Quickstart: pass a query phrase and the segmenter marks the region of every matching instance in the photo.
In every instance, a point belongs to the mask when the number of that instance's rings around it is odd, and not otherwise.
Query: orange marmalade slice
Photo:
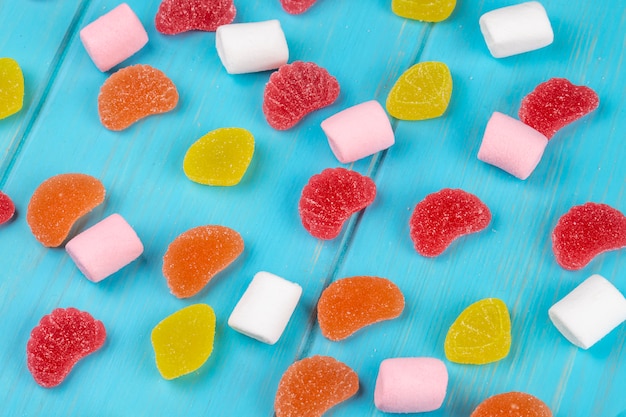
[[[532,395],[520,392],[510,392],[506,393],[498,394],[488,398],[479,405],[472,413],[469,417],[552,417],[553,415],[551,411],[545,403]]]

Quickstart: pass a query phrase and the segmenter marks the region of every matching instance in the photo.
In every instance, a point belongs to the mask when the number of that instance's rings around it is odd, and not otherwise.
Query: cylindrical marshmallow
[[[487,124],[478,155],[478,159],[495,166],[523,180],[529,177],[540,161],[548,142],[547,138],[542,134],[529,126],[518,120],[498,112],[494,112]]]
[[[118,6],[89,24],[80,31],[80,38],[88,54],[98,69],[102,71],[107,71],[139,51],[148,41],[148,35],[138,17],[125,2]]]
[[[549,309],[549,317],[557,329],[573,344],[584,349],[588,349],[626,320],[626,299],[620,291],[602,276],[595,274],[587,279]]]
[[[439,409],[445,399],[448,381],[448,373],[445,365],[440,359],[424,357],[413,357],[411,358],[392,358],[382,361],[376,382],[374,396],[375,406],[381,411],[389,413],[416,413],[427,412]]]
[[[320,124],[328,139],[329,144],[336,158],[342,163],[349,163],[374,154],[388,148],[394,144],[394,133],[387,115],[382,106],[377,101],[371,100],[348,108],[328,118]]]
[[[287,325],[290,318],[296,307],[302,293],[301,286],[271,273],[261,271],[256,274],[231,314],[228,320],[228,325],[235,330],[255,339],[268,344],[275,344],[279,339]]]
[[[66,250],[77,266],[88,279],[94,282],[98,282],[111,275],[138,258],[143,252],[143,246],[139,238],[131,226],[118,214],[113,214],[74,237],[66,245]]]
[[[287,63],[289,56],[288,46],[284,33],[278,20],[270,20],[261,22],[230,24],[219,26],[216,32],[216,49],[223,65],[229,74],[238,74],[264,71],[278,68]]]
[[[497,9],[484,14],[479,19],[480,28],[490,52],[495,58],[502,58],[538,49],[549,45],[553,42],[554,36],[550,22],[545,9],[539,2],[532,1]]]

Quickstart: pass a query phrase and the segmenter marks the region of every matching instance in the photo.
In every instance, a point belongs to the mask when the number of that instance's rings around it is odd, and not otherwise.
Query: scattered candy
[[[15,212],[15,207],[12,201],[9,196],[0,191],[0,225],[1,225],[9,221],[13,216]]]
[[[19,112],[23,108],[24,88],[24,79],[22,71],[18,63],[14,60],[10,58],[0,58],[0,120]]]
[[[322,335],[332,341],[337,341],[345,339],[364,327],[381,321],[390,320],[399,316],[404,308],[404,297],[400,289],[388,279],[370,276],[358,276],[338,280],[329,285],[322,293],[319,299],[317,307],[317,316]]]
[[[282,6],[285,11],[290,14],[299,14],[303,13],[309,9],[317,0],[280,0]]]
[[[406,18],[429,22],[439,22],[448,18],[452,13],[456,5],[456,0],[392,0],[392,11],[397,15]]]
[[[263,112],[270,126],[278,130],[286,130],[292,127],[308,114],[331,104],[337,99],[340,89],[339,84],[335,78],[329,74],[326,70],[311,62],[296,61],[291,64],[282,65],[278,70],[271,74],[269,81],[265,87],[263,106]]]
[[[441,360],[435,358],[421,357],[407,357],[405,358],[392,358],[383,360],[380,366],[376,382],[374,396],[375,406],[381,411],[387,413],[418,413],[434,411],[440,408],[446,396],[448,380],[448,374],[446,366]]]
[[[90,281],[98,282],[115,273],[139,257],[143,252],[143,246],[139,238],[133,229],[120,214],[113,214],[73,238],[66,244],[65,249],[80,270]]]
[[[303,226],[313,236],[320,239],[332,239],[338,236],[346,220],[353,214],[363,209],[373,202],[376,195],[376,185],[371,179],[356,172],[341,168],[329,168],[316,175],[312,176],[302,192],[299,202],[299,212]]]
[[[410,220],[410,235],[417,252],[423,256],[432,257],[440,255],[456,239],[464,235],[477,232],[486,228],[491,220],[491,213],[487,206],[476,196],[459,189],[443,189],[438,192],[429,195],[416,205]]]
[[[377,101],[371,100],[346,109],[328,118],[321,123],[321,127],[328,139],[331,149],[338,160],[342,163],[349,163],[374,154],[388,148],[394,144],[394,133],[387,115],[382,106]]]
[[[77,362],[86,356],[96,351],[102,347],[106,338],[106,331],[103,323],[93,318],[89,313],[80,311],[74,308],[58,308],[42,318],[40,322],[32,331],[27,346],[27,365],[36,382],[43,387],[49,388],[59,385],[66,377]]]
[[[601,253],[626,247],[626,217],[619,211],[608,205],[589,202],[583,205],[575,206],[559,219],[552,233],[552,246],[557,262],[564,268],[570,270],[582,269],[596,256]]]
[[[538,85],[533,92],[524,97],[519,112],[519,117],[521,121],[543,134],[549,139],[560,129],[572,122],[581,118],[596,109],[599,105],[599,97],[591,88],[584,86],[576,86],[566,79],[562,78],[553,78]]]
[[[233,22],[237,11],[235,6],[233,0],[163,0],[158,9],[155,20],[156,30],[163,34],[173,35],[188,31],[195,30],[215,32],[218,27]]]
[[[213,348],[216,324],[216,317],[212,308],[205,304],[195,304],[184,308],[163,319],[152,331],[151,340],[155,354],[156,366],[163,378],[170,380],[195,371],[201,367],[211,355]]]
[[[244,243],[240,235],[234,230],[224,226],[214,225],[206,225],[193,228],[181,234],[169,245],[163,259],[163,273],[167,281],[168,286],[172,294],[179,298],[187,298],[193,296],[202,290],[214,276],[231,264],[243,251]]]
[[[545,403],[532,395],[520,392],[508,392],[491,396],[481,403],[472,413],[469,417],[552,417],[553,415],[551,411]]]
[[[68,236],[74,224],[78,219],[92,210],[104,201],[105,189],[103,185],[97,178],[84,174],[71,173],[53,176],[42,183],[34,192],[28,205],[26,219],[35,238],[46,247],[59,247]]]
[[[544,8],[539,2],[532,1],[496,9],[484,14],[479,19],[480,28],[488,48],[493,57],[501,58],[536,50],[549,45],[553,42],[554,36],[550,21]]]
[[[106,13],[85,27],[80,32],[80,38],[89,56],[100,71],[107,71],[136,53],[148,43],[148,36],[141,22],[133,11],[125,2]]]
[[[321,417],[326,411],[356,394],[359,388],[358,376],[351,368],[331,357],[317,355],[312,357],[303,359],[292,364],[285,372],[280,380],[275,400],[275,411],[277,417]]]
[[[452,79],[450,71],[446,64],[439,62],[423,62],[412,66],[399,77],[389,93],[386,103],[386,108],[390,115],[401,120],[424,120],[439,117],[444,114],[448,106],[452,92]]]
[[[575,345],[584,349],[588,349],[626,320],[626,299],[618,289],[602,276],[595,274],[588,278],[562,299],[552,306],[548,312],[550,318],[554,325],[565,338]]]
[[[244,175],[251,161],[254,151],[255,143],[253,135],[247,130],[242,128],[221,128],[208,133],[196,141],[188,150],[184,158],[183,167],[186,176],[192,181],[202,184],[217,186],[232,186],[238,184]]]
[[[269,20],[261,22],[230,24],[220,26],[216,32],[216,49],[222,63],[229,74],[237,74],[257,72],[275,69],[288,63],[289,53],[288,45],[279,20]]]
[[[295,309],[302,293],[301,286],[268,272],[258,272],[235,307],[228,320],[228,325],[235,330],[264,343],[272,345],[278,341],[287,325],[291,316]]]
[[[520,179],[524,180],[528,178],[540,162],[549,139],[539,132],[525,124],[513,118],[498,112],[494,112],[488,122],[486,127],[478,154],[478,159],[501,169]]]
[[[509,313],[506,305],[502,300],[494,298],[487,298],[474,303],[465,309],[454,322],[448,331],[444,344],[445,354],[448,360],[456,363],[480,365],[498,361],[507,356],[510,350],[511,342],[511,325]]]

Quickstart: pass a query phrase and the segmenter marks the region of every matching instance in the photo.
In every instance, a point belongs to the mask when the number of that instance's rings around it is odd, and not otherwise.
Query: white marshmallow
[[[532,1],[501,8],[483,14],[479,20],[480,28],[490,52],[495,58],[502,58],[542,48],[551,44],[554,38],[553,31],[545,9],[539,2]]]
[[[216,32],[216,43],[217,53],[228,73],[233,74],[250,73],[275,69],[287,63],[289,56],[288,47],[284,33],[278,20],[270,20],[261,22],[230,24],[219,26]]]
[[[602,276],[596,274],[591,276],[549,309],[549,316],[556,328],[572,343],[584,349],[588,349],[626,320],[626,299],[617,288]]]
[[[303,289],[297,284],[270,273],[261,271],[256,274],[243,295],[235,307],[228,320],[228,325],[235,330],[248,336],[268,344],[275,344],[279,339],[287,325],[290,318],[297,305]]]

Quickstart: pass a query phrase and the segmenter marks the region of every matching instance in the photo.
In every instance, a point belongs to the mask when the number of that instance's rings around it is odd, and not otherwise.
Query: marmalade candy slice
[[[317,0],[280,0],[282,6],[285,11],[290,14],[300,14],[305,12],[316,3]]]
[[[11,58],[0,58],[0,120],[19,112],[23,108],[24,88],[24,79],[22,71],[18,63]]]
[[[13,216],[15,212],[15,206],[13,202],[9,196],[0,191],[0,225],[1,225],[9,221]]]
[[[219,26],[231,23],[234,19],[236,15],[236,8],[232,0],[163,0],[158,9],[155,19],[155,27],[161,34],[173,35],[188,31],[195,30],[215,32]]]
[[[536,397],[526,393],[518,392],[509,392],[492,396],[483,401],[472,413],[469,417],[552,417],[553,415],[551,411],[545,403]]]
[[[439,22],[448,18],[452,13],[456,5],[456,0],[392,0],[392,11],[397,15],[406,18],[428,22]]]

